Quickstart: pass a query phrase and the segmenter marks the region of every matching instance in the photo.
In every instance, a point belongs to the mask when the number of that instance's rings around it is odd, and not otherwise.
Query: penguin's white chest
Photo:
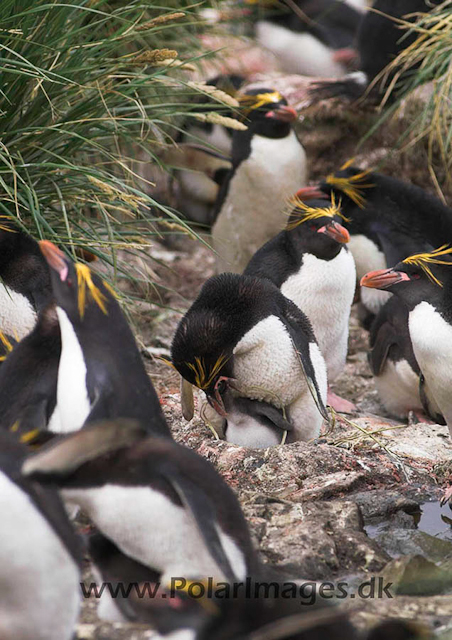
[[[79,608],[79,572],[76,564],[51,526],[25,493],[2,472],[0,472],[0,511],[3,515],[0,519],[0,583],[1,587],[0,610],[0,637],[4,640],[68,640],[72,638]]]
[[[405,418],[410,410],[422,410],[422,405],[419,392],[419,377],[413,370],[407,361],[403,359],[397,362],[387,359],[384,369],[380,375],[374,378],[375,384],[381,400],[383,404],[389,413],[400,418]]]
[[[306,383],[302,374],[298,357],[287,329],[278,317],[272,315],[260,321],[242,337],[234,349],[234,376],[238,381],[241,394],[247,397],[265,401],[279,407],[286,406],[306,390]]]
[[[64,310],[57,306],[57,313],[61,331],[62,347],[58,371],[57,392],[57,403],[56,412],[59,419],[52,417],[52,423],[59,432],[65,433],[75,431],[82,427],[90,412],[91,407],[86,380],[87,368],[82,349],[72,324]]]
[[[277,57],[279,65],[284,72],[319,77],[340,78],[345,75],[345,70],[342,65],[334,61],[333,57],[334,51],[312,35],[308,33],[299,33],[267,21],[258,21],[256,25],[256,35],[260,44],[269,50]]]
[[[322,260],[309,253],[303,255],[303,262],[299,271],[288,278],[281,287],[281,292],[295,303],[307,316],[311,322],[320,350],[326,362],[329,382],[335,379],[344,367],[347,351],[349,318],[356,284],[356,276],[354,260],[350,252],[343,248],[333,260]]]
[[[361,234],[351,235],[348,248],[351,252],[355,261],[356,269],[356,276],[359,282],[363,276],[370,271],[378,270],[387,268],[387,262],[384,254],[373,241],[366,236]],[[379,309],[383,306],[392,294],[386,291],[362,287],[360,291],[361,301],[366,308],[373,313],[377,313]]]
[[[288,198],[294,195],[296,191],[306,184],[306,156],[303,148],[292,129],[286,138],[273,139],[257,135],[253,136],[251,142],[251,154],[237,168],[230,182],[228,192],[212,232],[214,247],[219,254],[218,271],[232,271],[239,273],[243,271],[252,255],[267,241],[284,228],[287,221],[286,211]]]
[[[430,303],[423,301],[414,308],[409,314],[409,328],[414,352],[420,368],[425,378],[429,388],[450,429],[452,428],[452,327]]]
[[[205,545],[192,516],[183,508],[174,504],[165,496],[149,487],[126,487],[118,485],[106,485],[100,488],[78,489],[67,489],[63,491],[64,497],[76,503],[89,515],[101,532],[111,539],[125,554],[150,567],[162,572],[162,584],[168,579],[177,576],[218,576],[220,571]],[[223,547],[237,578],[242,579],[246,576],[246,565],[242,554],[232,539],[217,528]]]
[[[27,335],[35,326],[37,315],[32,305],[26,297],[0,282],[0,330],[14,337],[20,339]]]

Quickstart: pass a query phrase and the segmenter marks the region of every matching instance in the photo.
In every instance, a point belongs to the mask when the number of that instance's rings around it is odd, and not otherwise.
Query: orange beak
[[[50,268],[58,273],[62,282],[66,280],[68,273],[68,267],[65,259],[65,255],[58,247],[48,240],[43,240],[39,242],[40,249]]]
[[[295,195],[303,201],[314,199],[329,199],[329,196],[320,190],[318,186],[308,186],[298,190]]]
[[[295,109],[293,107],[282,105],[267,113],[265,117],[269,118],[273,118],[283,122],[288,122],[288,123],[292,122],[298,118],[298,115]]]
[[[370,288],[385,289],[395,284],[405,281],[409,281],[410,277],[406,273],[393,270],[394,269],[387,269],[385,270],[379,270],[370,272],[363,276],[360,282],[360,285]]]
[[[347,229],[340,224],[335,221],[331,221],[330,223],[318,229],[317,233],[323,233],[339,243],[348,243],[350,239],[350,235]]]

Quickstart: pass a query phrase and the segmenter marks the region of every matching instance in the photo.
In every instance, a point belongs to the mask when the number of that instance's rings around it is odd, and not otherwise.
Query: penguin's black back
[[[352,46],[357,31],[361,21],[361,13],[354,8],[341,0],[296,0],[296,6],[306,15],[307,21],[298,15],[294,9],[285,7],[278,9],[268,9],[264,15],[265,19],[293,31],[310,33],[326,45],[334,49],[338,49]]]
[[[343,198],[341,207],[344,214],[351,221],[342,223],[353,234],[364,234],[375,242],[384,252],[389,266],[393,266],[406,257],[418,252],[430,250],[452,240],[452,209],[443,204],[440,200],[420,187],[376,172],[370,172],[363,180],[364,184],[373,185],[360,190],[366,202],[364,208],[360,208],[357,204],[337,189],[336,195]],[[362,172],[356,166],[337,172],[335,176],[344,177]],[[330,193],[332,187],[324,182],[321,187],[326,193]]]
[[[137,344],[127,321],[118,303],[110,292],[104,285],[100,277],[92,273],[93,282],[107,299],[107,314],[93,301],[88,301],[83,319],[70,318],[82,349],[87,369],[86,380],[92,406],[88,421],[110,418],[125,417],[135,419],[147,426],[154,435],[170,435],[156,392],[146,372]]]
[[[17,423],[17,432],[22,433],[36,429],[44,429],[53,412],[56,402],[58,367],[61,350],[61,342],[59,326],[54,304],[51,304],[40,312],[36,326],[30,334],[17,343],[0,368],[0,429],[10,429]]]
[[[293,304],[283,296],[277,287],[268,280],[244,275],[223,273],[208,280],[203,286],[199,295],[178,326],[172,343],[172,359],[175,364],[189,360],[187,353],[202,356],[206,354],[229,352],[254,325],[270,315],[280,316],[282,310],[292,308]],[[303,324],[302,328],[309,341],[314,341],[314,334],[308,319],[304,316],[301,320]]]
[[[12,230],[0,229],[0,278],[3,283],[15,291],[25,296],[37,311],[43,308],[50,301],[52,296],[49,269],[36,241],[28,234],[12,223],[8,223],[7,227]]]
[[[357,39],[361,62],[360,68],[366,73],[369,82],[375,78],[401,51],[411,45],[417,37],[417,33],[409,33],[404,29],[400,29],[397,21],[391,20],[391,17],[399,19],[408,14],[412,14],[416,12],[427,12],[431,10],[431,5],[439,4],[440,0],[427,1],[423,0],[376,0],[372,7],[382,13],[377,13],[371,10],[367,11],[359,29]],[[412,17],[408,21],[416,20]]]

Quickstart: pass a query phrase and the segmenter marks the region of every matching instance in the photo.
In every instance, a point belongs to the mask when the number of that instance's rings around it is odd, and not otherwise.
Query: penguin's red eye
[[[416,279],[416,280],[421,278],[420,274],[419,273],[416,273],[412,274],[412,279]]]
[[[67,278],[66,281],[66,283],[70,286],[72,286],[73,282],[71,278]]]
[[[315,224],[310,224],[310,226],[309,227],[311,231],[317,231],[317,228]]]

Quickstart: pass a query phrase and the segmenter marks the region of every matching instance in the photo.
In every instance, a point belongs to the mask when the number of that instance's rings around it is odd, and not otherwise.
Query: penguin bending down
[[[254,571],[257,557],[253,548],[247,524],[235,495],[209,462],[191,450],[167,438],[151,438],[146,428],[131,420],[92,423],[75,433],[43,446],[36,454],[29,456],[22,468],[25,477],[59,487],[64,499],[75,503],[87,514],[98,529],[128,557],[157,573],[162,584],[169,584],[172,578],[180,576],[205,578],[211,576],[230,581],[243,580]]]
[[[344,369],[347,353],[350,312],[356,285],[355,261],[345,245],[350,239],[349,233],[339,222],[345,222],[340,209],[335,205],[334,195],[329,207],[325,200],[311,201],[308,206],[296,197],[291,201],[294,206],[286,228],[257,251],[244,271],[244,275],[266,278],[279,288],[282,294],[294,302],[310,321],[320,349],[326,363],[328,382],[332,382]],[[357,407],[329,391],[328,402],[338,411],[353,411]]]
[[[432,10],[432,5],[438,5],[443,0],[375,0],[372,9],[366,12],[360,24],[357,34],[357,45],[360,62],[360,70],[350,74],[335,82],[316,82],[310,92],[315,98],[320,99],[339,97],[355,100],[363,96],[376,102],[380,101],[390,83],[390,79],[394,78],[395,72],[391,72],[390,78],[382,88],[381,83],[377,83],[385,69],[402,51],[414,43],[419,34],[408,29],[401,30],[400,25],[401,20],[404,24],[415,22],[419,12],[425,13]],[[410,67],[408,73],[412,73],[416,67]],[[364,94],[368,88],[370,93]]]
[[[350,233],[349,248],[355,260],[357,275],[359,280],[368,272],[393,266],[414,253],[427,252],[442,244],[445,238],[452,238],[452,209],[443,204],[440,200],[423,189],[411,184],[377,172],[364,170],[347,162],[338,171],[327,176],[317,187],[302,189],[298,192],[299,198],[318,197],[323,194],[329,197],[333,194],[342,201],[341,209],[347,220],[342,223]],[[388,291],[365,289],[361,289],[361,301],[370,315],[375,315],[391,295]]]
[[[40,246],[50,268],[52,286],[61,333],[61,354],[58,371],[56,416],[52,421],[53,430],[64,434],[81,428],[85,422],[106,418],[126,417],[141,420],[154,435],[171,437],[153,386],[147,374],[131,330],[110,288],[85,264],[73,263],[65,254],[49,241],[41,241]]]
[[[29,333],[35,325],[37,314],[51,299],[51,290],[49,270],[36,241],[28,234],[11,221],[2,221],[0,227],[0,331],[7,333],[20,339]]]
[[[80,606],[80,586],[81,544],[71,526],[60,498],[53,489],[40,486],[35,482],[21,476],[20,469],[27,452],[26,447],[18,443],[12,434],[0,430],[0,532],[0,581],[1,587],[0,610],[0,636],[2,640],[72,640]]]
[[[308,440],[318,437],[323,417],[327,418],[325,407],[327,386],[325,363],[318,346],[310,323],[306,316],[269,281],[248,276],[225,273],[208,279],[197,298],[178,325],[171,348],[172,364],[186,381],[204,391],[209,402],[220,415],[225,415],[224,396],[228,390],[237,395],[269,404],[284,410],[286,418],[292,426],[287,441]],[[267,444],[263,438],[260,447],[275,445],[273,434]]]
[[[284,228],[286,220],[285,214],[286,202],[306,181],[306,158],[304,150],[292,127],[292,123],[297,117],[296,112],[279,93],[268,89],[255,89],[240,97],[239,101],[247,118],[245,122],[249,128],[245,131],[234,131],[232,147],[232,168],[221,187],[216,205],[216,219],[212,231],[213,246],[217,254],[217,272],[228,271],[241,273],[252,256],[264,243]]]
[[[51,303],[40,312],[34,330],[17,343],[0,368],[0,429],[12,430],[21,435],[37,430],[58,428],[56,408],[58,369],[61,351],[60,331],[55,304]]]
[[[447,424],[452,436],[452,397],[450,391],[452,383],[452,312],[450,302],[452,294],[452,249],[444,246],[432,252],[410,256],[392,268],[369,273],[362,278],[360,285],[388,290],[400,297],[408,309],[408,321],[409,331],[415,357],[421,371],[420,394],[426,413],[431,416],[435,411],[433,407],[437,405]]]
[[[258,42],[275,55],[281,68],[284,72],[318,77],[341,78],[346,74],[348,65],[358,56],[353,49],[355,36],[362,18],[361,12],[341,0],[297,0],[291,7],[283,3],[273,2],[270,6],[258,7],[258,15],[255,24],[255,31]]]

